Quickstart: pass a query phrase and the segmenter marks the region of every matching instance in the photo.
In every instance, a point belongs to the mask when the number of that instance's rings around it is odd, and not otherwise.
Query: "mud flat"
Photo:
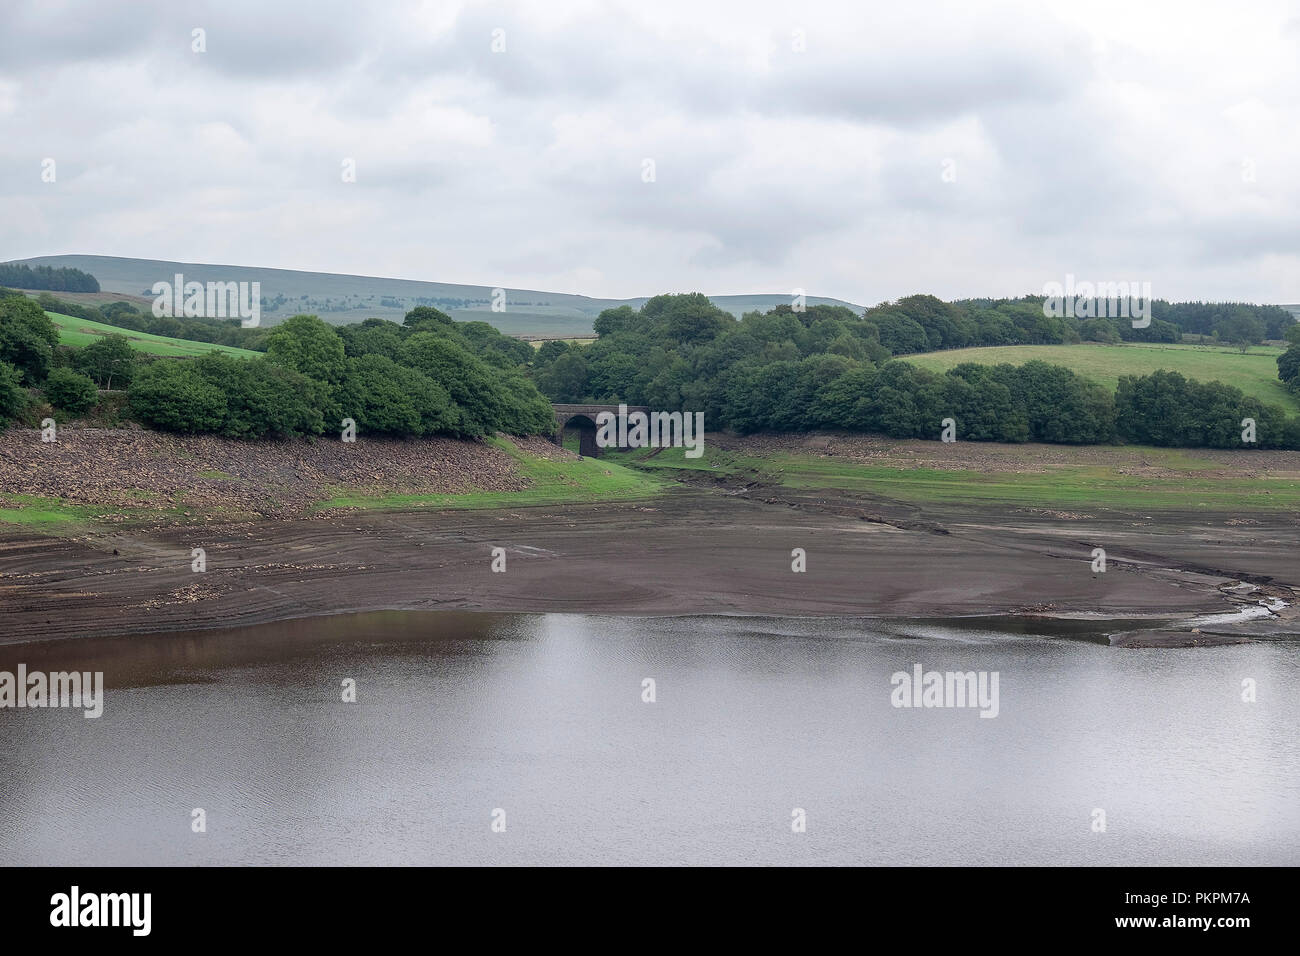
[[[647,501],[471,511],[347,512],[315,517],[88,533],[57,538],[17,529],[0,530],[0,643],[223,627],[357,611],[451,609],[644,615],[710,614],[924,618],[992,615],[1093,620],[1102,640],[1112,619],[1150,620],[1152,633],[1201,615],[1221,614],[1267,598],[1293,604],[1300,570],[1295,547],[1297,519],[1286,515],[1244,528],[1216,515],[1117,516],[1080,523],[1039,514],[948,507],[927,509],[825,495],[783,498],[700,488],[677,488]],[[1296,621],[1249,622],[1262,636],[1297,633]],[[1090,551],[1101,544],[1111,558],[1106,573],[1092,572]],[[192,548],[205,549],[207,571],[191,571]],[[806,550],[807,572],[791,572],[794,548]],[[493,548],[505,549],[506,572],[493,572]]]

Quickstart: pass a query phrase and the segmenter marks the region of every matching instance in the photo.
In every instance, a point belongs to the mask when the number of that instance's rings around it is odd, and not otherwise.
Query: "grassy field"
[[[115,333],[126,336],[132,347],[139,351],[166,356],[194,357],[212,351],[218,351],[241,357],[251,357],[262,354],[254,351],[221,345],[197,342],[133,331],[58,313],[45,313],[59,329],[60,344],[81,347],[91,344],[106,335]]]
[[[1219,381],[1238,388],[1247,395],[1282,406],[1290,413],[1300,412],[1300,402],[1284,388],[1278,378],[1276,360],[1282,350],[1265,346],[1254,347],[1244,354],[1232,347],[1133,343],[1121,345],[1082,344],[987,347],[954,350],[908,356],[906,361],[934,371],[943,372],[964,362],[1020,365],[1035,359],[1066,367],[1114,391],[1121,375],[1142,375],[1161,369],[1175,371],[1202,382]]]
[[[1245,467],[1254,453],[1241,453],[1242,467],[1232,466],[1194,450],[1135,447],[1093,447],[1078,450],[1077,459],[1033,469],[1042,446],[994,446],[1007,462],[1019,456],[1021,462],[977,468],[927,467],[904,463],[875,464],[810,453],[786,452],[752,455],[706,446],[703,457],[686,460],[682,449],[665,449],[652,457],[649,450],[611,453],[608,458],[652,473],[701,472],[726,475],[801,492],[834,491],[866,494],[916,504],[960,504],[1072,510],[1165,511],[1279,511],[1300,509],[1300,459],[1273,471]],[[937,446],[941,443],[910,442],[908,448]],[[935,450],[936,457],[955,453],[949,450]]]
[[[550,460],[522,453],[509,441],[493,438],[487,440],[516,459],[520,473],[531,481],[531,487],[521,491],[478,491],[461,494],[358,496],[344,493],[318,504],[316,509],[347,508],[408,509],[415,507],[466,509],[638,499],[651,497],[661,492],[668,482],[658,476],[631,469],[608,461],[588,458],[581,461]]]

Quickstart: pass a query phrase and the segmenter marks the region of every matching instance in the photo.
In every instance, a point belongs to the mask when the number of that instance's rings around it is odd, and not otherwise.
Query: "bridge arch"
[[[565,431],[577,431],[579,436],[579,454],[585,457],[598,457],[600,449],[596,441],[598,428],[594,418],[582,413],[578,413],[569,416],[558,427],[556,438],[556,443],[562,445]]]

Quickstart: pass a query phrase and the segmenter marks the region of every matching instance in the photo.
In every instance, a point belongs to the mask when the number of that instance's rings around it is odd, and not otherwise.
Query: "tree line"
[[[1079,340],[1080,320],[1045,316],[1040,301],[1004,300],[963,312],[931,296],[916,296],[858,314],[843,306],[817,305],[799,311],[785,304],[766,313],[750,312],[739,320],[697,294],[654,296],[639,311],[626,306],[602,312],[594,324],[600,338],[585,347],[554,340],[541,346],[531,373],[543,394],[558,402],[624,402],[669,410],[703,411],[711,427],[741,432],[840,429],[881,433],[894,437],[939,438],[943,418],[955,419],[958,439],[1071,443],[1140,442],[1159,445],[1242,447],[1243,419],[1255,419],[1255,447],[1300,447],[1300,431],[1280,407],[1262,403],[1222,383],[1199,383],[1168,371],[1123,379],[1116,395],[1066,368],[1036,361],[1021,366],[964,364],[940,375],[893,358],[897,355],[969,344],[968,334],[1036,344]]]
[[[554,424],[548,401],[628,402],[666,410],[703,411],[710,426],[739,432],[844,429],[902,437],[937,438],[944,418],[954,419],[959,439],[1241,447],[1243,419],[1255,421],[1256,447],[1300,447],[1297,423],[1282,412],[1219,382],[1199,383],[1169,371],[1122,379],[1115,394],[1067,369],[1036,361],[1021,366],[964,364],[939,375],[893,357],[961,342],[967,333],[1042,341],[1080,341],[1088,319],[1051,318],[1030,300],[1002,300],[960,310],[931,296],[914,296],[857,313],[847,307],[820,305],[798,310],[788,305],[736,319],[700,294],[655,296],[639,310],[626,306],[602,312],[594,324],[600,338],[586,347],[550,340],[536,350],[482,322],[456,322],[434,307],[417,307],[400,323],[378,319],[336,327],[304,314],[259,333],[265,354],[248,360],[214,353],[195,360],[160,359],[135,353],[123,337],[110,335],[81,350],[58,347],[58,332],[36,301],[0,289],[0,417],[14,418],[31,405],[27,390],[40,389],[53,407],[75,414],[94,403],[98,389],[127,389],[131,416],[152,428],[245,437],[323,433],[351,417],[362,432],[399,435],[547,434]],[[1290,326],[1296,344],[1279,359],[1279,377],[1292,388],[1300,388],[1300,328]]]
[[[458,323],[435,308],[419,307],[406,314],[403,324],[378,319],[336,328],[311,315],[297,315],[268,331],[265,355],[245,359],[213,352],[192,360],[150,356],[133,350],[125,336],[110,334],[84,348],[59,347],[58,330],[34,300],[0,289],[0,421],[43,414],[33,389],[58,413],[82,414],[97,402],[99,389],[126,389],[129,416],[150,428],[185,433],[211,433],[241,438],[315,435],[340,429],[343,418],[353,419],[360,434],[481,436],[497,432],[513,434],[550,434],[555,426],[551,406],[525,375],[524,366],[534,355],[531,347],[481,322]]]
[[[66,267],[37,266],[33,267],[19,263],[0,263],[0,286],[14,287],[22,289],[70,292],[100,292],[100,285],[94,276],[77,269]]]

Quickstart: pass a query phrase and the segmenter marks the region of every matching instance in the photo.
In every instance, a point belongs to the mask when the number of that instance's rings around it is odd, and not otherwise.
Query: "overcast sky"
[[[1300,301],[1300,3],[1123,0],[987,3],[641,0],[637,2],[399,3],[348,0],[72,3],[53,0],[4,0],[0,8],[0,260],[58,253],[101,254],[364,274],[620,297],[669,291],[788,292],[796,287],[869,305],[922,290],[947,298],[1030,293],[1070,272],[1080,279],[1150,281],[1156,297]],[[55,182],[42,182],[44,159],[55,159]],[[355,160],[356,182],[343,182],[343,160]],[[193,52],[195,28],[205,30],[206,52]]]

